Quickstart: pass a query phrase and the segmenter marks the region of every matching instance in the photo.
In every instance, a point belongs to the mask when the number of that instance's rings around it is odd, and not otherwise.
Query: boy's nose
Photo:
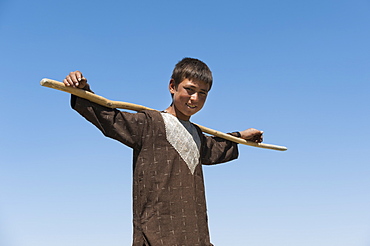
[[[197,101],[198,99],[198,93],[193,93],[190,98],[191,98],[192,101]]]

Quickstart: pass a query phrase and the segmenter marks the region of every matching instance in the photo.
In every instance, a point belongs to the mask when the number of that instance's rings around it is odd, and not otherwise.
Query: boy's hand
[[[250,128],[246,130],[240,132],[241,136],[239,136],[243,139],[257,143],[261,143],[263,140],[263,131],[259,131],[259,130],[252,128]]]
[[[80,88],[81,89],[87,86],[87,80],[82,74],[80,71],[76,71],[74,72],[70,72],[63,81],[63,83],[67,86],[71,86],[76,88]]]

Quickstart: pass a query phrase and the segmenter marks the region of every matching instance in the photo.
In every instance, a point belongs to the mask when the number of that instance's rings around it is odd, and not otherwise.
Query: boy
[[[185,58],[175,65],[169,85],[172,101],[171,105],[163,112],[153,111],[144,111],[137,113],[130,113],[104,107],[72,95],[70,106],[101,130],[104,135],[119,141],[133,149],[133,245],[138,246],[176,245],[197,246],[211,246],[208,227],[203,176],[201,163],[208,165],[226,162],[238,158],[238,149],[236,143],[216,137],[206,136],[201,132],[199,128],[190,122],[190,117],[202,109],[212,85],[212,74],[207,65],[198,59]],[[63,80],[65,85],[90,90],[87,81],[79,70],[71,73]],[[262,141],[262,132],[255,129],[248,129],[243,131],[230,134],[248,140],[258,142]]]

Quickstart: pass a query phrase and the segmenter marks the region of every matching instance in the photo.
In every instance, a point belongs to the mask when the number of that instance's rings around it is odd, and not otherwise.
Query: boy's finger
[[[74,83],[78,81],[76,72],[74,72],[70,74],[70,76],[72,80]]]
[[[77,76],[78,81],[86,80],[82,74],[82,73],[78,71]]]
[[[80,80],[81,82],[83,76],[82,75],[79,71],[75,71],[77,72],[74,72],[72,78],[75,86],[78,87],[80,83]]]
[[[72,85],[72,82],[70,77],[68,75],[65,79],[67,85],[70,86]]]
[[[75,75],[70,75],[72,76],[68,76],[67,81],[68,79],[68,83],[71,85],[69,86],[76,87],[76,79]]]
[[[66,78],[65,80],[64,78],[63,83],[66,85],[64,86],[69,86],[69,83]]]
[[[76,77],[77,81],[81,81],[81,80],[83,76],[81,72],[79,71],[75,71],[74,73]]]

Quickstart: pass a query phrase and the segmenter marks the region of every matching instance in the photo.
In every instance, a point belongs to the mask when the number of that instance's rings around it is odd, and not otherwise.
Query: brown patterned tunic
[[[165,126],[160,112],[154,111],[145,111],[137,113],[130,113],[104,107],[72,95],[71,104],[75,110],[101,130],[104,135],[117,140],[133,149],[133,246],[149,245],[154,246],[160,245],[171,246],[207,246],[211,245],[209,236],[202,165],[197,165],[193,175],[187,165],[172,145],[167,141]],[[238,157],[237,144],[220,138],[207,136],[201,133],[200,129],[197,127],[201,140],[200,158],[199,163],[210,165],[229,161]]]

